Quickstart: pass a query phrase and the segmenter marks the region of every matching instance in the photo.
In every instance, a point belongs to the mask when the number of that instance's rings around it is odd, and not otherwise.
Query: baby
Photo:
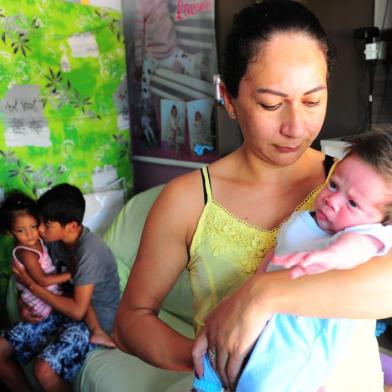
[[[392,246],[392,226],[389,226],[392,215],[392,133],[371,131],[356,137],[348,148],[346,156],[339,162],[324,188],[317,197],[313,211],[296,211],[281,228],[277,240],[276,248],[271,251],[259,269],[260,273],[280,268],[291,268],[290,273],[293,279],[308,274],[320,273],[333,269],[349,269],[367,261],[374,256],[385,254]],[[270,391],[278,392],[291,391],[322,391],[324,382],[332,366],[343,354],[351,335],[355,321],[345,320],[310,318],[281,314],[272,317],[262,332],[239,379],[236,391]],[[196,391],[219,391],[223,388],[213,368],[214,354],[204,356],[204,376],[195,380],[193,385]],[[197,374],[203,374],[203,370],[196,367]]]

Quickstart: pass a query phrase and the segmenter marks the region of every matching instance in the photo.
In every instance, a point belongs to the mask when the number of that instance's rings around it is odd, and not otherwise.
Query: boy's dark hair
[[[345,149],[346,157],[354,155],[361,159],[363,161],[368,164],[384,178],[386,182],[392,184],[392,132],[384,130],[375,130],[359,134],[349,140],[350,145]],[[392,224],[392,203],[386,206],[386,215],[383,224]]]
[[[8,231],[10,231],[13,224],[18,216],[27,214],[33,216],[39,224],[39,217],[37,209],[37,205],[35,201],[31,198],[23,193],[19,191],[12,191],[6,195],[6,197],[2,203],[0,207],[0,232],[4,234]]]
[[[38,210],[41,218],[44,222],[53,221],[58,222],[63,226],[74,221],[81,225],[82,223],[85,211],[85,200],[81,191],[75,186],[65,183],[55,186],[46,192],[38,199],[37,204]]]
[[[240,82],[247,70],[248,66],[263,47],[271,38],[275,33],[284,32],[301,32],[307,35],[318,43],[325,56],[329,74],[333,65],[335,57],[335,50],[316,16],[302,4],[298,2],[290,0],[264,0],[261,3],[246,7],[234,16],[233,23],[225,42],[225,46],[223,56],[222,77],[228,91],[232,97],[237,97]]]

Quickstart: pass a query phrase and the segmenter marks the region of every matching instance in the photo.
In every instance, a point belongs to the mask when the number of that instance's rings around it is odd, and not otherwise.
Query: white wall
[[[392,28],[392,0],[375,0],[375,6],[374,25],[382,29]]]
[[[121,12],[122,11],[121,0],[68,0],[66,1],[77,3],[85,4],[89,4],[97,6],[106,7],[114,9]]]

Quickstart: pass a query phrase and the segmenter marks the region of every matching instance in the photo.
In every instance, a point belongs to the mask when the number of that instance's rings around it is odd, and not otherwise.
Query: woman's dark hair
[[[330,73],[335,57],[335,51],[319,21],[316,16],[300,3],[290,0],[265,0],[260,3],[242,9],[239,13],[234,16],[232,27],[227,37],[223,55],[222,76],[223,80],[228,91],[232,97],[237,97],[240,82],[247,70],[248,65],[255,57],[263,45],[270,40],[273,34],[280,32],[302,32],[317,41],[325,55],[328,69],[328,73]]]
[[[36,202],[32,199],[23,193],[18,191],[13,191],[6,195],[6,197],[0,207],[0,232],[5,233],[11,230],[13,224],[18,216],[27,214],[33,216],[39,223],[39,216],[37,210]]]

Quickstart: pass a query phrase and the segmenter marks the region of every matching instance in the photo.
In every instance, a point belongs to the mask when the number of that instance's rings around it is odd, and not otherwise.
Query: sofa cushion
[[[192,383],[189,379],[189,373],[163,370],[152,366],[142,361],[136,357],[126,354],[117,349],[112,350],[102,349],[98,348],[92,352],[85,364],[82,371],[73,385],[74,392],[106,392],[110,391],[115,392],[164,392],[179,382],[186,383],[187,388],[180,391],[188,391]]]
[[[171,388],[178,383],[187,385],[181,391],[189,390],[192,383],[192,375],[188,372],[179,372],[163,370],[152,366],[142,361],[136,357],[122,352],[118,349],[113,349],[99,348],[92,351],[89,355],[78,377],[74,380],[73,387],[76,392],[105,392],[109,391],[118,392],[140,391],[145,392],[154,392],[159,391],[163,392]],[[190,338],[194,336],[192,326],[175,317],[163,310],[160,311],[159,317],[177,331]]]
[[[111,249],[116,259],[120,278],[120,286],[121,292],[124,290],[130,270],[136,256],[145,221],[152,205],[156,198],[162,190],[163,186],[157,186],[140,193],[131,198],[122,209],[110,227],[103,236],[104,240]]]
[[[149,189],[136,195],[128,201],[103,237],[105,241],[112,250],[116,259],[120,280],[120,288],[122,292],[126,285],[130,271],[137,253],[139,244],[143,229],[144,224],[151,206],[161,191],[164,186],[160,185]],[[187,271],[184,271],[164,302],[162,308],[192,325],[192,298]]]

